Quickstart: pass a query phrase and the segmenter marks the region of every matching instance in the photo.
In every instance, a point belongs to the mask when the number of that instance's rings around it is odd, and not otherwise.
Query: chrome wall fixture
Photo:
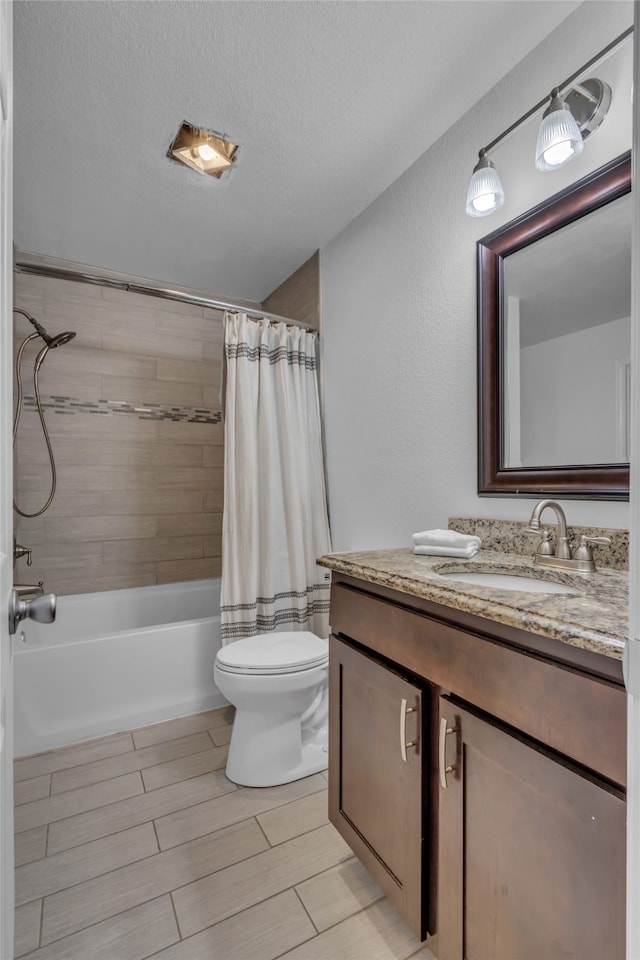
[[[591,78],[575,83],[578,78],[624,42],[634,32],[631,26],[563,82],[552,90],[550,96],[540,101],[486,146],[479,151],[479,159],[473,171],[467,195],[466,213],[474,218],[486,216],[501,208],[505,199],[505,194],[494,164],[486,155],[508,136],[546,105],[538,133],[535,154],[535,167],[542,172],[558,169],[582,152],[586,138],[600,126],[610,107],[612,94],[610,86],[596,78]]]

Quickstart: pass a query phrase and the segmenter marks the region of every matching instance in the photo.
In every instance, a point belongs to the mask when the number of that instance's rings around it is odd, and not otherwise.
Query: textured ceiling
[[[213,0],[78,0],[18,1],[15,10],[15,243],[20,249],[213,292],[219,296],[262,300],[319,247],[335,236],[530,50],[579,5],[575,0],[438,2],[300,0],[256,2]],[[183,119],[227,135],[241,146],[236,167],[219,182],[167,160],[166,150]]]

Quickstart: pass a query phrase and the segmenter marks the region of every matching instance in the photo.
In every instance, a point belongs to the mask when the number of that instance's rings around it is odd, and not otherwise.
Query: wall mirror
[[[479,494],[487,496],[553,496],[624,500],[629,498],[629,452],[628,447],[630,368],[631,207],[631,158],[628,152],[478,242],[478,434]]]

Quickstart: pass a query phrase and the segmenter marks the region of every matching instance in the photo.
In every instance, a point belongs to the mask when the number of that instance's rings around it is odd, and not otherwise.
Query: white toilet
[[[328,642],[309,632],[277,632],[243,638],[227,645],[218,652],[214,666],[214,679],[219,690],[236,708],[226,770],[227,777],[234,783],[254,787],[274,786],[302,778],[327,768],[328,674]]]

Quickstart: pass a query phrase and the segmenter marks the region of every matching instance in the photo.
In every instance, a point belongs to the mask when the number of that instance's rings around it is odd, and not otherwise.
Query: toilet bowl
[[[242,786],[261,787],[278,785],[302,778],[327,768],[328,674],[328,643],[310,632],[280,632],[247,637],[228,644],[217,653],[214,666],[214,679],[219,690],[236,709],[226,769],[227,778]]]

